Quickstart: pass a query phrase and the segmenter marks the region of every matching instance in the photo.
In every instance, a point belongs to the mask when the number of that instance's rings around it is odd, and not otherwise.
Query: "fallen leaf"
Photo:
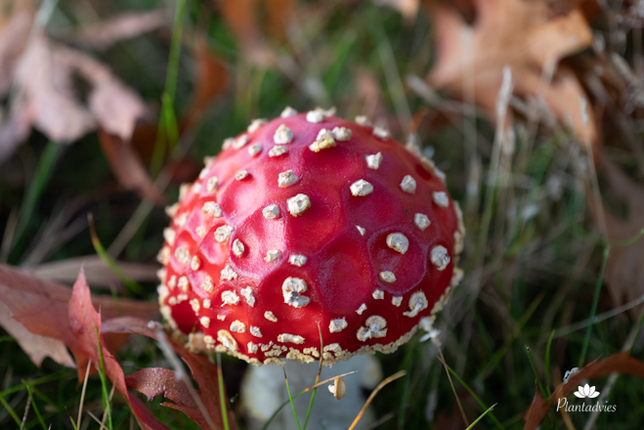
[[[120,41],[130,39],[151,31],[167,26],[169,22],[168,17],[168,10],[164,9],[157,9],[148,11],[123,13],[92,25],[86,26],[76,33],[73,38],[74,41],[85,46],[93,47],[103,49],[107,48]]]
[[[204,429],[210,429],[195,400],[190,393],[184,382],[176,379],[176,371],[163,368],[147,368],[130,375],[125,379],[128,387],[145,395],[150,402],[157,395],[162,395],[174,403],[164,402],[160,404],[163,406],[168,407],[182,412]],[[217,417],[220,411],[215,411]]]
[[[13,6],[6,17],[0,12],[2,19],[0,23],[0,97],[3,97],[9,90],[13,82],[14,72],[20,57],[27,44],[32,25],[34,11],[29,0],[20,0],[14,2]]]
[[[14,320],[18,322],[31,333],[49,338],[61,340],[69,347],[77,360],[77,364],[86,363],[84,355],[75,347],[76,341],[69,324],[68,313],[68,302],[72,294],[72,289],[54,282],[36,278],[20,270],[10,266],[0,264],[0,301],[9,309]],[[155,303],[141,302],[120,298],[116,300],[110,297],[103,297],[94,298],[94,304],[102,309],[103,314],[110,318],[128,315],[137,315],[144,318],[158,318],[158,307]],[[118,346],[123,343],[123,336],[111,336],[107,338],[108,345]],[[79,372],[84,372],[84,365],[79,365]]]
[[[0,302],[0,324],[10,336],[14,338],[23,351],[27,354],[35,365],[40,367],[43,360],[47,357],[64,366],[74,368],[75,364],[64,343],[58,339],[37,335],[30,332],[20,323],[13,319],[10,311],[4,304]]]
[[[607,157],[602,157],[602,167],[612,198],[622,199],[628,205],[628,216],[623,220],[604,209],[604,216],[609,241],[613,243],[629,240],[637,236],[644,227],[644,188],[635,183],[612,161]],[[641,238],[634,243],[626,247],[611,246],[610,254],[607,262],[604,278],[608,285],[610,294],[616,306],[635,300],[644,294],[644,266],[642,262],[644,255],[644,238]],[[591,191],[586,193],[589,203],[589,208],[596,222],[598,222],[596,202]]]
[[[101,320],[101,314],[96,312],[93,306],[90,294],[82,269],[74,286],[72,296],[69,302],[69,324],[73,338],[73,348],[92,360],[95,366],[100,363],[99,346],[98,341],[101,341],[105,374],[114,385],[117,391],[127,402],[142,429],[149,430],[165,430],[169,428],[159,422],[145,406],[143,402],[129,392],[126,385],[124,373],[117,360],[109,351],[102,333]],[[85,371],[84,367],[79,366],[79,374]]]
[[[615,372],[626,375],[633,375],[644,379],[644,362],[638,360],[632,357],[626,352],[621,352],[612,355],[601,361],[598,359],[588,364],[577,373],[570,377],[567,383],[563,383],[558,386],[549,398],[544,400],[540,395],[538,389],[529,409],[526,414],[526,423],[523,430],[533,430],[537,428],[545,416],[550,406],[556,404],[559,398],[565,397],[573,393],[583,381],[605,377]]]
[[[117,78],[108,67],[82,52],[52,41],[42,28],[33,28],[34,14],[23,8],[18,8],[11,20],[0,33],[0,98],[13,88],[8,104],[10,113],[0,123],[0,162],[7,158],[21,142],[27,138],[31,127],[35,127],[50,139],[62,143],[70,143],[99,127],[126,140],[131,138],[136,122],[146,116],[148,110],[140,97]],[[78,76],[89,84],[88,103],[87,107],[79,98],[75,80]],[[148,26],[159,25],[159,11],[154,11],[142,18]],[[119,37],[124,38],[139,34],[132,29],[120,28]],[[112,27],[112,39],[119,33]],[[19,4],[27,0],[18,0]]]
[[[183,344],[171,339],[165,339],[176,353],[181,357],[188,366],[199,388],[199,395],[211,419],[216,423],[221,422],[221,410],[219,399],[217,368],[205,355],[190,352]],[[158,336],[160,328],[159,323],[148,321],[134,317],[122,317],[106,321],[102,328],[105,333],[121,333],[138,334],[159,340]],[[184,412],[203,428],[207,428],[205,419],[198,408],[189,407],[189,405],[197,405],[184,397],[169,397],[170,394],[180,394],[180,390],[173,393],[165,393],[166,397],[174,401],[176,405],[168,404],[164,405]],[[135,386],[147,391],[142,391],[146,396],[154,392],[154,381],[150,385],[146,385],[142,375],[131,382]],[[229,427],[237,430],[237,425],[231,411],[229,409]],[[179,401],[183,406],[177,407]]]
[[[137,94],[116,78],[108,68],[96,60],[79,51],[58,45],[55,50],[55,54],[60,62],[64,63],[66,68],[78,73],[82,77],[92,86],[89,95],[89,108],[101,128],[110,133],[118,135],[121,139],[128,140],[131,136],[137,120],[143,118],[147,112],[146,106]]]
[[[596,143],[597,131],[592,112],[588,111],[588,120],[584,120],[580,107],[580,97],[588,98],[573,72],[557,65],[561,59],[591,46],[593,39],[592,33],[581,12],[577,9],[559,12],[554,17],[550,2],[542,0],[529,1],[521,0],[473,0],[477,14],[474,22],[471,26],[456,9],[446,4],[435,1],[427,1],[429,13],[434,22],[437,45],[437,60],[427,78],[430,85],[447,90],[456,97],[463,97],[463,88],[474,88],[476,103],[488,110],[490,118],[495,118],[496,103],[502,80],[502,71],[505,65],[511,66],[515,96],[536,99],[542,97],[552,114],[563,124],[570,127],[581,141]],[[552,80],[547,80],[551,72]]]
[[[14,83],[17,87],[18,98],[23,97],[25,101],[23,106],[33,124],[37,128],[51,139],[60,143],[68,143],[78,139],[96,127],[96,122],[90,111],[75,100],[70,84],[70,77],[64,64],[56,63],[56,58],[51,41],[41,32],[34,32],[16,70]]]
[[[100,143],[103,151],[107,159],[114,174],[118,180],[126,189],[138,192],[141,196],[152,200],[160,204],[165,203],[165,198],[155,186],[137,155],[132,148],[129,142],[124,141],[118,136],[107,133],[106,131],[100,130],[98,134]]]

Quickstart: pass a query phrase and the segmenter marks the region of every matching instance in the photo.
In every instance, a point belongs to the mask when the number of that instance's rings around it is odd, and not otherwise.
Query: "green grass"
[[[406,22],[395,12],[368,2],[303,2],[304,7],[318,7],[315,13],[298,15],[300,29],[281,40],[270,35],[269,42],[293,69],[262,69],[243,60],[239,45],[217,11],[197,1],[178,1],[172,29],[126,41],[94,54],[153,105],[158,120],[159,140],[148,143],[154,155],[144,160],[154,177],[163,170],[165,157],[176,145],[194,163],[219,151],[224,138],[239,134],[253,118],[277,116],[287,104],[303,111],[316,106],[337,106],[339,115],[351,118],[372,108],[364,82],[376,82],[376,112],[386,112],[397,140],[406,140],[399,120],[428,107],[428,116],[417,132],[424,147],[433,150],[437,165],[446,172],[449,191],[464,209],[468,235],[460,266],[466,269],[465,282],[455,292],[437,324],[442,331],[442,350],[454,390],[431,342],[418,342],[419,336],[391,356],[377,355],[386,376],[405,369],[407,375],[382,389],[372,404],[378,418],[386,418],[378,429],[440,428],[438,424],[460,419],[457,397],[469,421],[483,428],[522,429],[523,417],[536,391],[548,397],[566,370],[623,350],[633,329],[643,325],[637,309],[593,320],[619,305],[612,302],[604,278],[608,248],[631,244],[605,244],[590,215],[584,191],[575,178],[578,159],[569,135],[542,125],[535,136],[517,135],[515,151],[506,165],[493,127],[485,118],[441,112],[404,85],[407,75],[426,76],[435,53],[430,22],[422,11],[414,22]],[[142,205],[139,196],[121,190],[110,172],[94,133],[69,146],[60,146],[36,131],[0,169],[0,255],[10,264],[36,267],[42,263],[99,253],[111,264],[115,260],[153,265],[168,221],[162,208]],[[104,371],[88,379],[84,394],[73,370],[63,369],[48,359],[37,369],[16,343],[0,330],[0,428],[54,428],[79,430],[99,427],[86,413],[76,422],[80,405],[100,419],[106,411],[106,427],[113,430],[130,428],[130,411],[118,394],[110,401]],[[178,123],[190,101],[196,63],[186,45],[195,32],[201,32],[229,70],[230,85],[214,102],[192,134],[179,138]],[[597,428],[627,429],[644,421],[642,380],[625,375],[617,380],[607,401],[618,405],[618,413],[600,415]],[[142,367],[168,366],[165,358],[153,341],[131,340],[117,356],[127,375]],[[242,363],[225,355],[221,360],[220,395],[238,396]],[[88,18],[87,12],[72,2],[59,2],[50,25],[52,31]],[[197,429],[196,425],[180,413],[161,406],[159,397],[149,404],[154,414],[171,429]],[[147,9],[169,4],[158,0],[115,0],[96,12],[101,17],[122,11]],[[606,132],[606,153],[624,161],[625,170],[639,183],[644,183],[632,160],[637,158]],[[86,213],[93,213],[97,237],[105,244],[113,244],[130,221],[136,226],[134,239],[112,252],[90,237]],[[123,276],[129,297],[156,301],[154,283],[131,283]],[[543,422],[541,429],[565,429],[561,416],[551,411]],[[180,181],[172,179],[164,192],[170,203],[176,200]],[[54,244],[45,231],[59,218],[63,220]],[[574,428],[583,428],[589,416],[571,413]],[[641,341],[628,348],[636,358],[643,359]],[[562,335],[563,330],[581,321],[587,325]],[[319,428],[306,416],[302,428]],[[468,192],[468,180],[476,177],[477,188]],[[592,381],[601,392],[606,383],[605,379]],[[287,405],[307,392],[291,393]],[[632,135],[641,140],[644,132],[633,128]],[[633,61],[630,44],[623,55]],[[531,216],[525,216],[525,207],[537,209]]]

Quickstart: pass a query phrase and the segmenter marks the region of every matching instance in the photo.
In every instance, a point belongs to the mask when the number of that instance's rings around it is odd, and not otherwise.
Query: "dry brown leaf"
[[[109,133],[117,135],[126,140],[131,137],[137,120],[145,116],[147,110],[144,103],[137,94],[117,79],[108,68],[96,60],[78,51],[60,45],[56,47],[55,54],[67,70],[75,71],[91,85],[91,90],[89,94],[89,108],[101,128]]]
[[[2,14],[3,10],[0,10],[0,17],[2,18],[0,22],[0,97],[4,96],[11,87],[13,80],[14,72],[20,57],[29,39],[29,35],[32,25],[34,12],[31,6],[31,2],[27,0],[16,0],[7,17]]]
[[[601,361],[598,359],[592,362],[587,365],[577,373],[570,377],[567,383],[563,383],[559,385],[548,399],[544,400],[537,390],[532,403],[526,414],[526,423],[523,430],[533,430],[537,428],[545,416],[550,406],[556,404],[559,399],[567,396],[573,393],[584,380],[595,379],[605,377],[615,372],[622,374],[632,375],[644,378],[644,362],[638,360],[632,357],[626,352],[622,352],[612,355]]]
[[[130,139],[136,122],[147,114],[146,106],[139,96],[114,76],[109,68],[82,52],[51,41],[42,28],[33,28],[34,14],[29,8],[16,6],[12,17],[0,32],[0,98],[13,88],[9,103],[9,113],[0,117],[0,162],[10,155],[19,144],[26,139],[32,126],[38,129],[49,138],[60,143],[73,142],[99,126],[103,129],[126,140]],[[165,19],[164,11],[152,11],[109,23],[103,30],[95,30],[103,41],[127,38],[163,24]],[[89,84],[88,107],[81,103],[74,79],[79,76]],[[144,28],[134,29],[137,17]],[[28,0],[16,0],[16,4],[29,3]]]
[[[462,89],[474,86],[476,103],[487,109],[491,118],[495,118],[495,106],[502,80],[502,69],[507,65],[511,67],[513,79],[515,83],[514,94],[521,97],[538,99],[541,95],[552,114],[563,124],[570,127],[583,142],[596,142],[597,130],[590,111],[588,122],[583,121],[580,105],[580,97],[588,98],[576,77],[569,71],[556,65],[561,59],[591,46],[593,39],[591,31],[581,12],[575,8],[552,17],[551,3],[544,0],[474,0],[476,18],[472,26],[452,7],[436,1],[427,1],[428,9],[435,24],[437,44],[437,60],[428,77],[428,82],[433,86],[445,89],[457,97],[463,97]],[[548,70],[553,72],[551,82],[547,82]]]
[[[138,192],[141,196],[152,200],[160,204],[165,203],[165,198],[153,183],[139,158],[133,150],[129,142],[124,141],[118,136],[99,130],[99,138],[100,144],[114,174],[118,180],[126,189]]]
[[[91,113],[74,98],[70,83],[71,78],[65,65],[58,63],[51,41],[41,32],[37,32],[32,37],[16,70],[14,83],[17,87],[18,97],[24,97],[24,103],[23,107],[34,126],[54,141],[62,143],[68,143],[78,139],[95,127],[96,123]]]
[[[129,12],[118,15],[92,25],[87,26],[75,34],[73,38],[77,43],[87,46],[104,49],[120,41],[130,39],[168,25],[168,11],[165,9],[156,9],[156,10],[137,12]]]
[[[607,157],[602,157],[602,167],[613,198],[622,199],[628,205],[628,218],[621,219],[604,210],[607,233],[609,241],[613,243],[633,239],[644,227],[644,188],[636,184],[626,176],[624,172]],[[644,258],[644,238],[641,238],[631,245],[626,247],[611,247],[605,273],[605,279],[609,287],[609,291],[616,306],[635,300],[644,294],[644,266],[642,262]],[[596,211],[596,202],[591,192],[586,193],[589,203],[589,207],[597,223],[598,217]]]
[[[31,333],[21,324],[13,319],[10,311],[4,304],[0,302],[0,326],[11,336],[15,339],[18,344],[36,366],[40,367],[43,360],[47,357],[64,366],[74,368],[75,364],[64,343],[60,340]]]

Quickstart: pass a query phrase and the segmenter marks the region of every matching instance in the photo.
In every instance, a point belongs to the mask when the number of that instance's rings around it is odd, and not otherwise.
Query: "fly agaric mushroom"
[[[321,358],[326,366],[360,353],[393,352],[420,328],[430,331],[452,288],[458,284],[463,274],[455,265],[463,245],[464,230],[460,208],[448,195],[442,174],[429,159],[422,157],[417,147],[406,148],[361,116],[351,123],[319,108],[302,115],[288,107],[277,120],[255,120],[244,134],[225,140],[221,154],[208,159],[196,182],[182,186],[178,203],[166,209],[173,222],[164,232],[165,244],[158,256],[163,265],[159,295],[161,311],[175,331],[189,335],[189,346],[194,349],[226,352],[254,364],[282,363],[284,358],[310,363]],[[324,347],[320,350],[319,326]]]

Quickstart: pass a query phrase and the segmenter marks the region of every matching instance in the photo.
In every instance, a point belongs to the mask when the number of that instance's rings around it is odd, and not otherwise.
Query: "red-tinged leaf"
[[[80,375],[84,373],[86,362],[86,356],[77,347],[76,340],[69,323],[68,310],[68,303],[72,295],[72,289],[51,281],[39,279],[11,266],[0,265],[0,300],[9,310],[14,319],[30,332],[37,335],[62,341],[69,347],[76,358]],[[145,318],[153,319],[158,318],[158,307],[155,303],[141,302],[124,299],[115,300],[110,297],[98,297],[93,300],[94,305],[101,308],[103,315],[111,319],[118,316],[135,315]],[[123,336],[110,335],[106,337],[107,346],[113,348],[123,343]],[[42,344],[43,349],[48,347]]]
[[[567,396],[574,392],[584,380],[595,379],[605,377],[615,372],[626,375],[632,375],[644,378],[644,362],[638,360],[632,357],[626,352],[621,352],[612,355],[601,361],[598,359],[592,362],[587,365],[577,373],[570,377],[567,383],[563,383],[556,387],[551,396],[547,400],[542,399],[537,391],[530,407],[526,414],[526,423],[523,430],[533,430],[537,428],[545,416],[550,406],[555,404],[559,399]]]
[[[72,333],[75,339],[75,347],[82,353],[92,359],[93,364],[100,363],[99,348],[98,341],[101,341],[106,375],[114,385],[119,394],[127,401],[141,428],[145,430],[164,430],[168,428],[158,421],[141,401],[127,390],[124,373],[118,362],[106,346],[101,327],[101,315],[95,311],[91,298],[90,291],[85,279],[84,273],[81,269],[78,279],[74,285],[72,297],[69,302],[69,322]],[[97,330],[99,335],[97,340]]]
[[[141,162],[129,143],[124,141],[118,136],[99,130],[99,136],[100,144],[114,174],[122,186],[129,190],[135,191],[141,196],[152,200],[160,204],[165,203],[165,198],[155,186]]]
[[[168,11],[164,9],[153,10],[140,12],[130,12],[124,13],[85,27],[74,36],[75,41],[85,46],[89,46],[101,49],[105,49],[118,42],[123,40],[130,39],[168,25]]]
[[[219,399],[217,368],[215,364],[211,363],[205,355],[198,354],[191,352],[182,344],[168,337],[167,341],[174,350],[187,364],[199,388],[199,395],[211,419],[216,423],[221,423],[221,409]],[[157,323],[134,317],[124,317],[105,321],[103,328],[104,333],[123,333],[138,334],[158,340],[158,332],[161,326]],[[183,411],[204,428],[206,421],[198,409],[190,409],[190,414],[182,409],[178,409]],[[232,430],[237,428],[233,414],[229,411],[229,426]]]
[[[147,396],[149,401],[160,394],[175,403],[162,402],[161,405],[167,407],[183,412],[192,420],[204,429],[210,429],[197,405],[195,400],[184,383],[176,378],[176,372],[172,370],[163,368],[147,368],[128,376],[126,382],[128,387]]]
[[[64,342],[54,338],[37,335],[30,332],[21,324],[13,318],[9,310],[4,304],[0,302],[0,324],[6,331],[10,335],[15,339],[18,344],[29,357],[36,366],[40,367],[44,358],[49,357],[58,363],[64,366],[74,368],[75,364],[66,347]]]

